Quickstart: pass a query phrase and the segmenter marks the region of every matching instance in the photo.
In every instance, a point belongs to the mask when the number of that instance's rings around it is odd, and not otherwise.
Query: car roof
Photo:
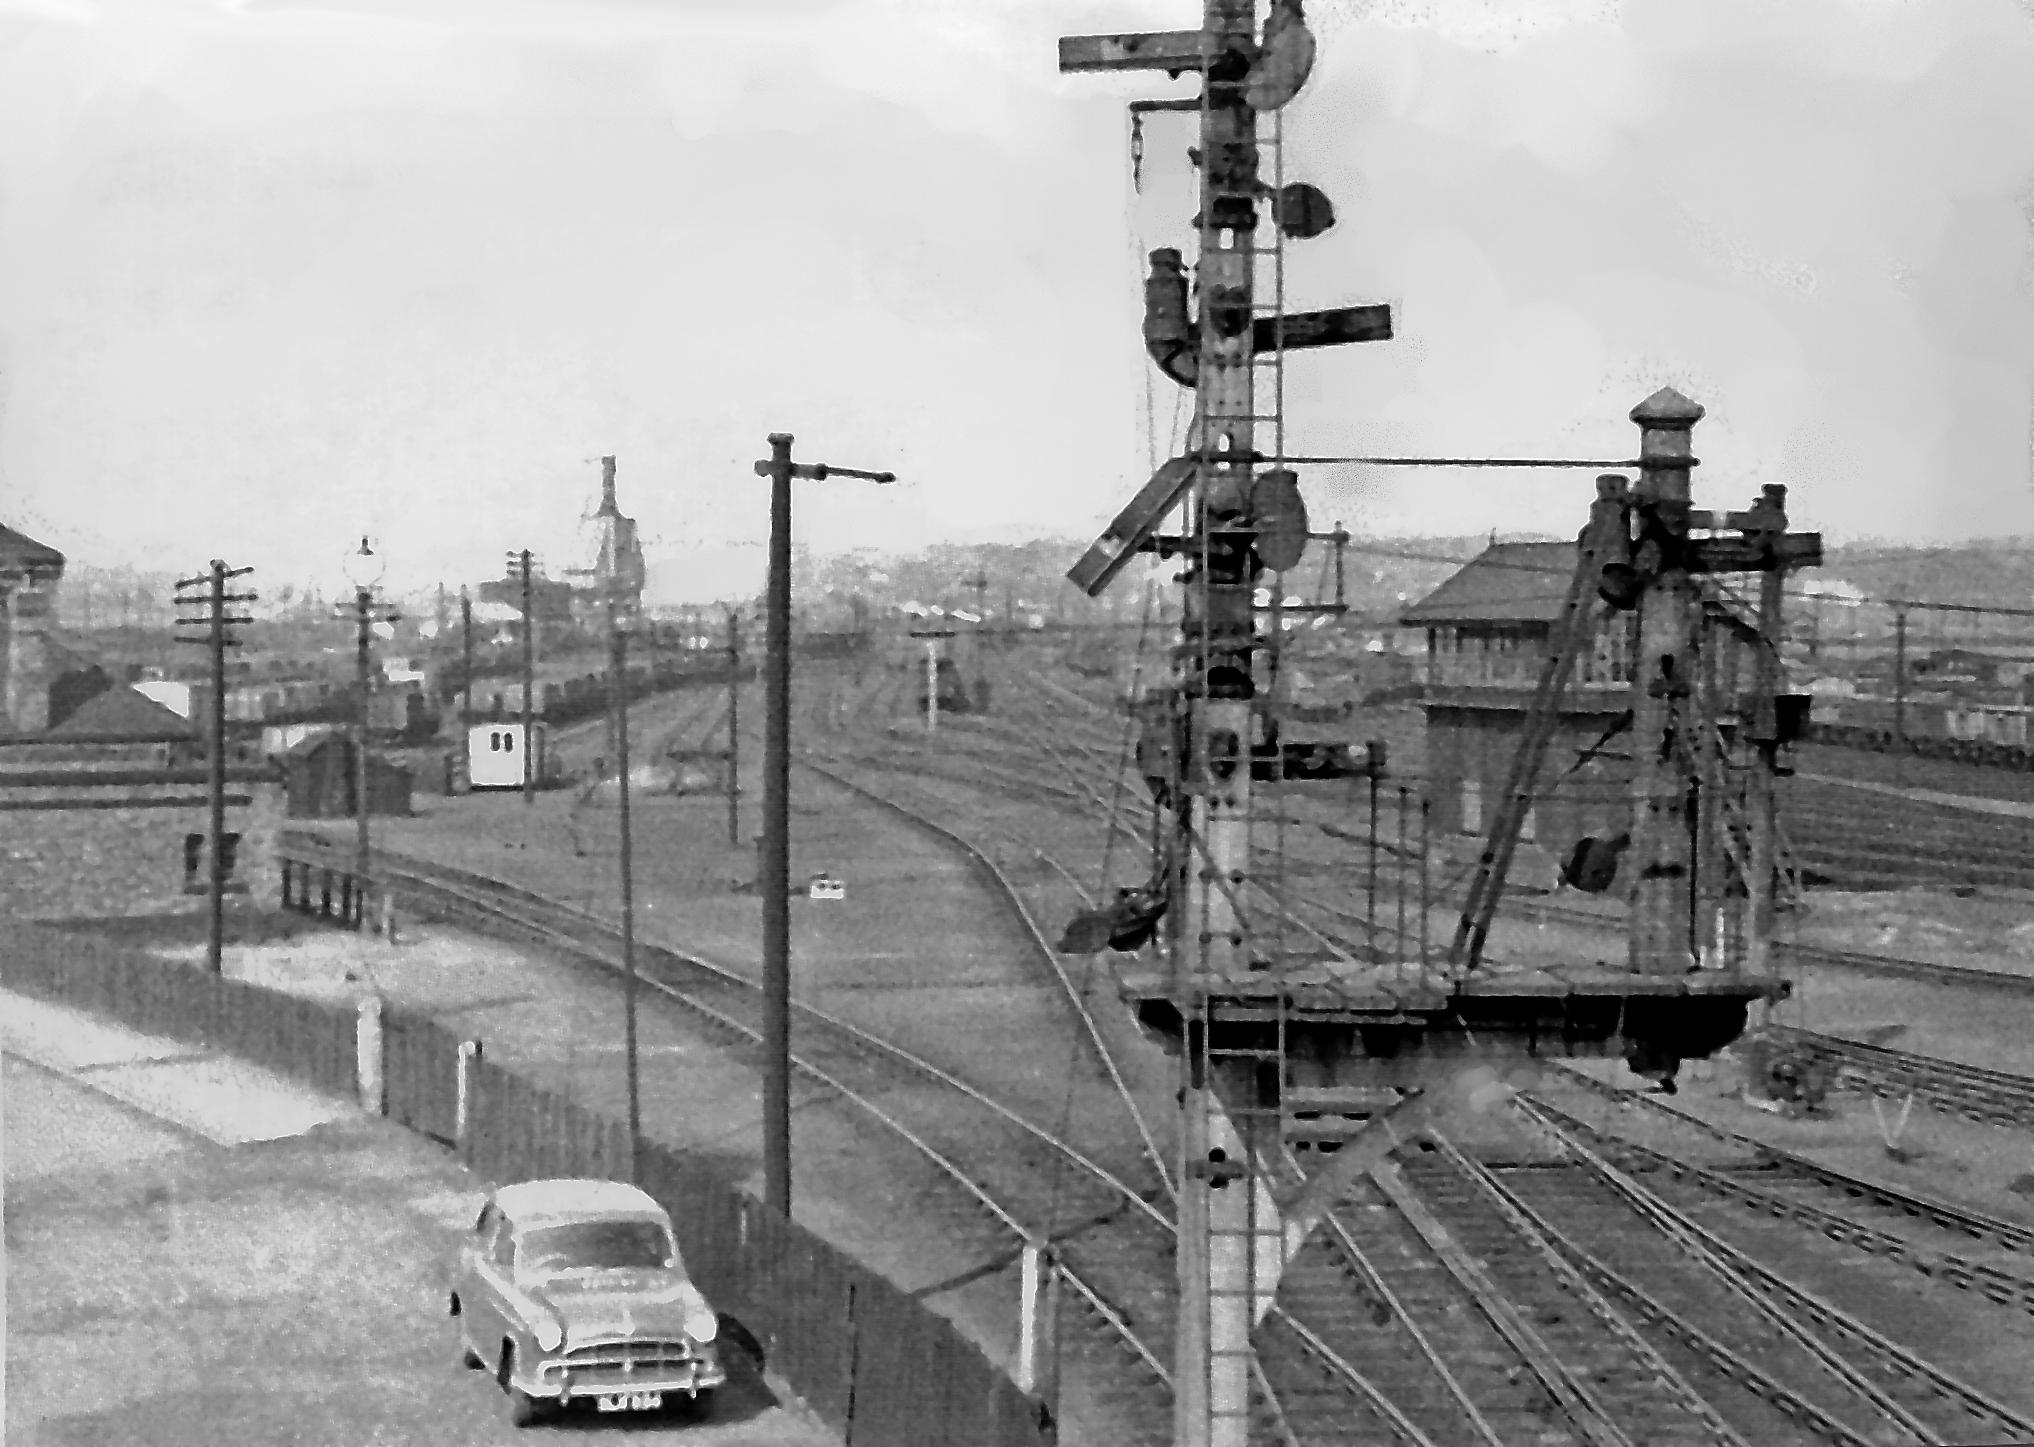
[[[531,1224],[548,1219],[609,1215],[654,1215],[661,1218],[667,1214],[648,1193],[629,1183],[594,1179],[556,1179],[524,1182],[500,1188],[494,1198],[499,1211],[518,1224]]]

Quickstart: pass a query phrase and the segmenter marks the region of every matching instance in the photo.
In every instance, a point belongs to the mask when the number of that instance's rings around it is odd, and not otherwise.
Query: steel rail
[[[1807,1424],[1848,1447],[1883,1447],[1778,1381],[1737,1352],[1625,1278],[1551,1222],[1500,1181],[1495,1183],[1520,1213],[1601,1287],[1628,1305],[1637,1316],[1709,1360],[1718,1371],[1785,1414]]]
[[[1404,1440],[1416,1447],[1436,1447],[1431,1439],[1388,1397],[1310,1327],[1281,1308],[1273,1307],[1278,1318],[1335,1377],[1359,1396]]]
[[[1525,1239],[1614,1337],[1645,1366],[1650,1374],[1681,1406],[1702,1421],[1710,1437],[1730,1447],[1750,1447],[1742,1437],[1684,1377],[1584,1279],[1581,1273],[1532,1225],[1488,1168],[1470,1158],[1440,1132],[1428,1131],[1447,1163],[1495,1205],[1516,1234]]]
[[[1630,1440],[1596,1396],[1519,1314],[1513,1302],[1447,1227],[1438,1220],[1403,1180],[1396,1166],[1387,1163],[1370,1169],[1370,1178],[1508,1346],[1524,1361],[1545,1392],[1591,1447],[1632,1447]],[[1508,1222],[1515,1235],[1525,1236]],[[1543,1253],[1544,1243],[1532,1242]]]
[[[1807,1350],[1824,1369],[1883,1417],[1925,1445],[1939,1441],[1930,1428],[1827,1343],[1793,1319],[1775,1300],[1755,1288],[1744,1272],[1731,1269],[1736,1262],[1715,1247],[1722,1242],[1690,1229],[1692,1222],[1626,1176],[1567,1133],[1551,1125],[1533,1106],[1514,1100],[1522,1115],[1549,1135],[1565,1153],[1578,1158],[1656,1229],[1796,1344]]]
[[[790,1006],[803,1018],[821,1024],[884,1058],[950,1088],[996,1114],[1104,1183],[1162,1227],[1172,1224],[1141,1193],[1100,1164],[967,1081],[908,1050],[794,996]],[[659,945],[638,943],[639,954],[673,961],[751,991],[760,991],[760,984],[737,971],[698,956]],[[415,885],[459,895],[459,884],[418,872],[420,861],[376,850],[383,874]],[[547,909],[571,918],[576,925],[606,932],[614,927],[591,911],[516,889],[528,907]],[[493,903],[467,894],[471,906],[507,914]],[[515,921],[555,934],[539,922]],[[677,988],[661,982],[657,987],[675,996]],[[426,865],[427,869],[445,871],[446,866]],[[498,882],[489,880],[482,887],[494,887]]]
[[[1594,1139],[1599,1154],[1634,1156],[1694,1185],[1776,1217],[1815,1227],[1822,1234],[1875,1255],[1893,1259],[1931,1278],[1938,1277],[1960,1288],[1977,1291],[1996,1304],[2015,1306],[2034,1314],[2034,1280],[1947,1252],[1927,1248],[1898,1235],[1814,1205],[1781,1197],[1718,1171],[1689,1162],[1664,1151],[1605,1132],[1528,1092],[1522,1098],[1536,1111],[1556,1119],[1564,1131]]]
[[[1909,1216],[1924,1217],[1943,1229],[1993,1241],[2009,1250],[2034,1256],[2034,1227],[1997,1217],[1842,1172],[1741,1133],[1712,1124],[1643,1092],[1622,1089],[1563,1062],[1557,1062],[1565,1078],[1589,1091],[1622,1104],[1633,1103],[1722,1142],[1747,1149],[1779,1169],[1808,1178],[1827,1189],[1854,1197],[1866,1197]]]
[[[896,1117],[819,1066],[793,1052],[789,1060],[793,1068],[830,1089],[908,1143],[1021,1240],[1029,1242],[1036,1236],[944,1153]],[[611,969],[614,963],[603,951],[563,930],[513,915],[494,902],[472,897],[445,881],[411,880],[457,900],[474,913],[493,915],[546,940],[550,947]],[[1053,1266],[1079,1294],[1090,1309],[1102,1318],[1170,1391],[1171,1375],[1115,1308],[1061,1259]],[[643,983],[668,999],[703,1016],[753,1044],[761,1044],[761,1031],[668,983],[646,978]],[[1134,1201],[1149,1206],[1078,1152],[1032,1129],[1084,1168],[1092,1169]],[[969,1089],[970,1097],[1001,1111],[1001,1107]]]
[[[960,847],[972,859],[984,865],[1024,922],[1041,952],[1054,969],[1088,1029],[1096,1051],[1105,1062],[1142,1129],[1142,1121],[1091,1016],[1012,883],[990,857],[970,841],[912,809],[812,763],[808,758],[799,762],[861,796],[885,806]],[[1329,1368],[1338,1381],[1367,1402],[1398,1430],[1403,1425],[1415,1447],[1433,1447],[1359,1371],[1322,1344],[1308,1340],[1310,1332],[1276,1303],[1270,1308]],[[1250,1369],[1260,1393],[1273,1410],[1280,1432],[1293,1447],[1300,1447],[1259,1358],[1253,1353]],[[1084,898],[1087,894],[1073,874],[1044,851],[1015,840],[1055,867]],[[1167,1222],[1167,1229],[1176,1236],[1176,1228]],[[1156,1154],[1146,1134],[1146,1145]]]
[[[971,841],[905,806],[861,786],[803,756],[797,762],[863,798],[880,805],[941,836],[985,870],[1005,896],[1024,927],[1025,933],[1060,983],[1094,1049],[1131,1116],[1148,1157],[1169,1196],[1176,1200],[1178,1194],[1152,1133],[1100,1033],[1100,1029],[1058,957],[1010,881],[997,864]]]
[[[2034,994],[2034,974],[2023,975],[1973,966],[1961,966],[1791,942],[1774,942],[1775,957],[1802,965],[1819,966],[2020,994]],[[1545,902],[1507,898],[1506,907],[1520,916],[1610,931],[1621,929],[1621,920]],[[1109,712],[1076,692],[1050,680],[1036,680],[1038,687],[1070,701],[1077,701],[1105,715]],[[1305,818],[1299,822],[1336,838],[1331,826]],[[1407,868],[1405,862],[1392,860],[1394,867]]]
[[[1339,1254],[1404,1327],[1486,1447],[1507,1447],[1503,1442],[1400,1297],[1385,1280],[1336,1211],[1332,1209],[1323,1214],[1324,1236],[1333,1241]],[[1285,1169],[1293,1177],[1303,1181],[1307,1173],[1289,1144],[1281,1141],[1280,1152]]]
[[[2034,1077],[1973,1066],[1948,1059],[1917,1054],[1792,1027],[1779,1027],[1776,1033],[1836,1062],[1843,1077],[1862,1082],[1876,1093],[1909,1093],[1956,1113],[1988,1123],[2034,1125]]]
[[[1536,1119],[1541,1131],[1562,1142],[1564,1148],[1670,1235],[1698,1247],[1716,1262],[1721,1278],[1736,1285],[1744,1297],[1781,1321],[1803,1316],[1868,1350],[1895,1370],[1955,1404],[1966,1413],[2034,1439],[2034,1422],[1922,1359],[1862,1321],[1770,1269],[1629,1178],[1588,1147],[1542,1117]],[[1930,1441],[1930,1429],[1915,1423],[1904,1407],[1893,1418]],[[1857,1389],[1869,1399],[1883,1395],[1873,1382],[1861,1381]],[[1532,1106],[1514,1098],[1513,1105],[1531,1121],[1537,1117]],[[1843,1370],[1855,1375],[1846,1362]]]

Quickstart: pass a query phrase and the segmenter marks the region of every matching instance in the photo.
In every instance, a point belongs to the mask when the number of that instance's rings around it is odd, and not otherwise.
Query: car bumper
[[[701,1360],[684,1369],[626,1374],[607,1368],[576,1370],[548,1362],[536,1381],[516,1381],[516,1385],[530,1397],[563,1403],[616,1394],[651,1393],[692,1395],[724,1384],[727,1373],[717,1362]]]

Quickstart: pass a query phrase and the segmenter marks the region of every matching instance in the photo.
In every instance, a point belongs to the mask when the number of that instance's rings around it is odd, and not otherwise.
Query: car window
[[[677,1252],[664,1225],[655,1221],[622,1219],[578,1222],[535,1229],[524,1234],[519,1243],[518,1266],[533,1276],[580,1270],[660,1269],[677,1266]]]

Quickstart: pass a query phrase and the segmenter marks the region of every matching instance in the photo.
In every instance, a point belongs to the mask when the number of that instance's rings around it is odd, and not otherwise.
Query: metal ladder
[[[1281,990],[1269,1010],[1269,1042],[1216,1048],[1209,1003],[1202,1001],[1202,1079],[1242,1076],[1256,1082],[1246,1099],[1228,1103],[1229,1136],[1212,1120],[1207,1135],[1211,1149],[1222,1149],[1228,1180],[1210,1192],[1207,1233],[1209,1418],[1213,1441],[1246,1442],[1261,1435],[1250,1429],[1267,1407],[1249,1328],[1227,1340],[1218,1334],[1216,1323],[1258,1322],[1283,1259],[1284,1237],[1260,1163],[1276,1161],[1284,1128],[1288,1009]],[[1250,400],[1246,412],[1203,407],[1199,441],[1203,469],[1220,456],[1209,450],[1209,440],[1223,422],[1248,424],[1252,451],[1262,450],[1257,428],[1270,426],[1272,466],[1284,464],[1283,349],[1250,353]],[[1284,315],[1284,238],[1273,209],[1250,231],[1231,232],[1229,252],[1244,252],[1251,274],[1250,329],[1266,317],[1279,338]],[[1255,960],[1258,911],[1267,909],[1274,924],[1274,955],[1283,955],[1284,920],[1263,891],[1253,888],[1243,897],[1252,907],[1238,913],[1246,960]],[[1246,826],[1251,830],[1251,887],[1269,874],[1282,883],[1283,850],[1258,851],[1257,788],[1252,782],[1246,808]],[[1268,141],[1259,115],[1253,135],[1260,176],[1269,150],[1275,187],[1283,184],[1282,115],[1272,113]],[[1249,1385],[1241,1394],[1225,1398],[1213,1383],[1239,1377]],[[1275,630],[1268,652],[1269,673],[1276,680],[1279,640]],[[1257,464],[1247,456],[1242,464],[1246,486]],[[1250,769],[1254,739],[1246,740],[1243,768]],[[1269,258],[1269,298],[1260,285]],[[1218,192],[1204,194],[1204,205],[1214,205]],[[1249,199],[1261,202],[1261,186]],[[1282,575],[1274,586],[1282,594]]]

